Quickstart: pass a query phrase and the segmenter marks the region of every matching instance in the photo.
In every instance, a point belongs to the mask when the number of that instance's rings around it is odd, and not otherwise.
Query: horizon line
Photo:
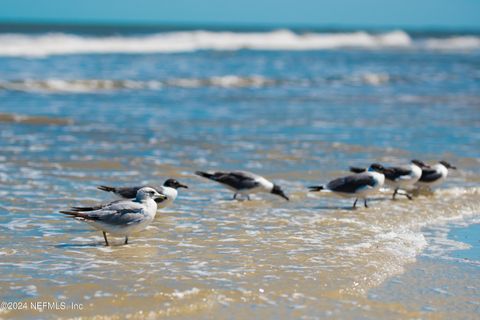
[[[140,30],[153,29],[169,31],[178,30],[190,30],[201,29],[205,30],[260,31],[266,31],[282,29],[287,29],[295,31],[350,31],[357,30],[374,31],[401,30],[409,32],[436,32],[440,33],[445,32],[449,33],[453,32],[476,33],[480,32],[480,28],[470,27],[461,27],[430,25],[421,26],[381,25],[372,25],[368,26],[340,24],[303,24],[299,23],[293,24],[255,23],[257,24],[245,23],[233,23],[229,24],[225,23],[200,22],[196,23],[178,22],[150,22],[128,21],[86,21],[80,20],[76,21],[35,19],[16,20],[10,19],[0,19],[0,33],[9,27],[13,27],[16,29],[28,29],[33,32],[37,28],[46,30],[51,29],[71,28],[72,29],[91,29],[95,28],[110,29],[134,29]]]

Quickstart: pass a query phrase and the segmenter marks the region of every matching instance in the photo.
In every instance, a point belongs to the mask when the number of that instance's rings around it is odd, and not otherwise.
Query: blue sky
[[[232,25],[317,26],[406,27],[417,28],[430,27],[480,29],[480,0],[337,0],[194,0],[1,0],[0,21],[33,22],[56,22],[140,24],[183,24]]]

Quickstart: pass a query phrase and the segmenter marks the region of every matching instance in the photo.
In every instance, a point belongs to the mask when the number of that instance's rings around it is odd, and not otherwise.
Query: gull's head
[[[271,193],[279,196],[289,201],[289,199],[285,194],[281,188],[280,186],[275,184],[272,189]]]
[[[421,168],[428,168],[429,166],[422,161],[420,160],[415,159],[411,160],[411,163],[416,165],[417,166]]]
[[[456,170],[457,168],[449,163],[449,162],[442,160],[443,161],[439,161],[439,163],[446,167],[448,169],[452,169]]]
[[[374,171],[380,173],[384,173],[386,170],[384,166],[380,164],[376,163],[372,163],[374,164],[371,164],[368,170],[369,171]]]
[[[169,179],[165,181],[164,184],[165,187],[170,187],[175,189],[182,188],[188,188],[188,186],[181,183],[175,179]]]
[[[149,187],[145,187],[143,188],[142,188],[137,191],[136,198],[137,201],[141,201],[149,199],[157,200],[158,199],[164,199],[167,197],[164,195],[159,193],[154,189]]]

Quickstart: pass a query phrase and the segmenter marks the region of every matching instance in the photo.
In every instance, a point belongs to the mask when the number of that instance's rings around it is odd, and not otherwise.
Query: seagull
[[[97,207],[87,207],[83,208],[74,206],[71,210],[61,211],[60,212],[78,220],[83,221],[91,225],[95,228],[102,231],[105,241],[106,246],[110,246],[107,237],[107,233],[120,236],[125,236],[125,240],[124,244],[128,244],[128,236],[133,233],[143,230],[154,220],[156,214],[157,206],[156,199],[166,199],[166,196],[159,193],[154,189],[149,187],[144,187],[137,191],[136,196],[134,200],[119,200],[103,206],[99,209],[94,209]]]
[[[393,188],[394,192],[391,199],[395,199],[397,194],[405,195],[408,199],[412,200],[413,199],[411,195],[407,193],[400,193],[399,191],[400,189],[405,190],[409,189],[420,179],[422,172],[422,167],[426,166],[426,164],[419,160],[413,159],[409,166],[395,167],[387,167],[384,173],[385,177],[385,183]],[[363,168],[354,167],[350,167],[350,172],[359,173],[367,170]]]
[[[420,178],[416,184],[421,187],[427,187],[429,188],[441,184],[447,177],[448,173],[448,169],[452,169],[456,170],[457,168],[449,163],[443,160],[438,163],[430,167],[426,165],[422,167],[422,173]]]
[[[156,199],[158,209],[164,208],[170,205],[175,200],[178,195],[178,188],[184,188],[188,189],[188,186],[183,184],[179,182],[175,179],[169,179],[164,182],[162,187],[143,186],[127,187],[113,187],[101,185],[97,189],[108,192],[112,192],[122,198],[131,199],[135,198],[136,194],[138,190],[144,187],[149,187],[155,189],[159,193],[164,195],[167,197],[164,199]]]
[[[355,209],[358,199],[364,199],[364,207],[368,207],[367,202],[367,196],[379,190],[383,186],[385,179],[384,173],[386,170],[382,165],[375,163],[370,165],[367,171],[335,179],[329,182],[328,184],[319,186],[312,186],[308,188],[313,192],[324,190],[329,191],[344,197],[354,197],[355,199],[352,209]]]
[[[249,201],[250,199],[249,194],[257,193],[261,192],[274,194],[280,196],[288,201],[289,199],[285,194],[279,185],[277,185],[261,176],[250,172],[242,171],[223,172],[219,171],[211,173],[200,171],[196,171],[195,174],[202,177],[218,182],[222,184],[234,192],[233,199],[236,199],[238,194],[245,196]]]

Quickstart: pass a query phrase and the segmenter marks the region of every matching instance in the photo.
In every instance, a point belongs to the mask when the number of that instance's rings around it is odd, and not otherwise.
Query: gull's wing
[[[357,175],[352,175],[332,180],[327,185],[327,189],[337,192],[348,193],[354,193],[359,190],[368,186],[375,186],[376,182],[372,175],[366,174],[355,174]]]
[[[258,175],[251,172],[245,171],[232,171],[234,172],[230,172],[230,174],[239,178],[244,179],[250,179],[254,180],[262,177]]]
[[[162,194],[163,188],[159,188],[151,186],[145,186],[123,187],[113,187],[107,186],[101,185],[103,186],[96,187],[100,190],[108,192],[112,192],[123,198],[128,199],[133,199],[135,198],[138,191],[140,189],[144,187],[149,187],[154,189],[158,192]],[[167,199],[159,199],[154,200],[158,203],[160,203],[166,200]]]
[[[255,175],[255,174],[243,171],[225,172],[220,172],[209,173],[197,171],[196,174],[209,179],[229,186],[235,189],[239,190],[246,189],[250,189],[258,186],[260,184],[256,180],[259,176]]]
[[[60,212],[76,218],[80,218],[84,220],[101,222],[113,225],[126,225],[136,223],[142,221],[145,216],[144,213],[144,207],[142,204],[130,201],[119,201],[107,205],[98,210],[82,212],[76,211],[62,211]]]
[[[400,167],[389,167],[384,173],[386,179],[393,181],[399,180],[400,179],[401,180],[403,176],[408,176],[413,172],[409,169]]]
[[[142,188],[142,186],[128,187],[113,187],[107,186],[101,185],[103,186],[96,187],[100,190],[108,192],[112,192],[123,198],[130,199],[136,198],[136,194],[138,190]]]
[[[424,182],[432,182],[438,180],[440,177],[441,179],[442,174],[438,172],[434,169],[422,169],[422,174],[420,179],[419,180],[419,181]]]
[[[124,201],[129,201],[127,200],[118,200],[108,203],[104,203],[96,205],[83,207],[79,207],[77,206],[71,207],[70,211],[80,212],[93,211],[100,210],[112,204]]]

